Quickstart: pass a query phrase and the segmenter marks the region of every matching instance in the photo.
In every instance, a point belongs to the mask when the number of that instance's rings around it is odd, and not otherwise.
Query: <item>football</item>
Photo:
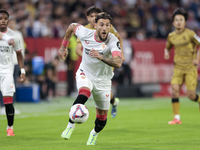
[[[73,105],[70,109],[69,114],[70,119],[74,122],[77,123],[81,124],[79,123],[83,123],[88,119],[89,115],[89,112],[86,106],[82,104],[77,104]]]

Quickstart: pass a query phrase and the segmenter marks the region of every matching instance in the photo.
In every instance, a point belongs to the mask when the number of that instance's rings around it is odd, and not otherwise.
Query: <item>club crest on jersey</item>
[[[102,49],[105,49],[106,48],[106,44],[102,44]]]

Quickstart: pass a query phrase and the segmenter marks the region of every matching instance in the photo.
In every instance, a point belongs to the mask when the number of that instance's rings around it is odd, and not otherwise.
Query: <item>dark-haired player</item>
[[[168,35],[166,47],[164,53],[164,57],[165,59],[169,59],[170,57],[169,53],[171,48],[173,47],[175,48],[174,65],[173,75],[171,80],[172,94],[172,107],[174,115],[174,119],[173,120],[168,122],[168,124],[181,124],[181,122],[179,110],[180,105],[179,100],[179,96],[180,88],[184,82],[187,88],[187,97],[191,100],[200,103],[200,99],[199,95],[196,94],[197,80],[197,66],[199,63],[200,59],[200,55],[197,56],[197,45],[200,45],[200,39],[196,34],[195,32],[189,29],[185,28],[188,15],[186,11],[182,8],[177,8],[173,13],[173,24],[176,30],[172,32]]]
[[[76,81],[79,92],[77,97],[73,104],[79,104],[77,103],[85,104],[92,92],[94,100],[96,109],[96,114],[95,127],[90,133],[87,143],[87,145],[95,145],[96,143],[97,137],[100,131],[105,127],[107,120],[107,115],[110,105],[111,80],[113,75],[112,67],[120,68],[122,64],[121,51],[119,44],[119,40],[111,33],[109,33],[111,26],[110,22],[111,18],[107,13],[102,12],[98,14],[95,20],[95,26],[96,30],[91,30],[79,24],[73,23],[69,26],[65,34],[59,53],[60,58],[64,60],[68,53],[67,46],[71,37],[75,34],[81,41],[83,48],[82,61],[76,73]],[[61,135],[64,139],[69,139],[75,128],[75,123],[69,119],[68,125]]]
[[[88,24],[83,27],[85,27],[92,30],[96,30],[94,26],[95,22],[95,19],[98,13],[101,13],[102,11],[99,7],[93,6],[92,6],[88,8],[86,12],[88,22],[89,22]],[[119,98],[115,97],[112,93],[111,91],[110,104],[111,102],[112,106],[111,114],[113,118],[117,115],[117,107],[119,103]],[[111,24],[111,27],[109,31],[109,32],[114,34],[118,39],[120,43],[122,55],[122,61],[126,60],[125,59],[123,51],[123,44],[122,39],[114,27]],[[77,42],[76,53],[80,56],[82,57],[82,45],[80,39],[78,39]]]
[[[17,55],[18,63],[21,69],[20,81],[25,81],[25,73],[23,57],[21,52],[22,48],[20,42],[21,42],[14,31],[7,27],[8,23],[9,16],[8,12],[4,10],[0,10],[0,89],[2,93],[5,107],[8,125],[7,128],[7,136],[14,136],[13,128],[14,118],[13,96],[13,95],[15,91],[15,87],[13,77],[14,64],[13,63],[13,52],[15,51]]]

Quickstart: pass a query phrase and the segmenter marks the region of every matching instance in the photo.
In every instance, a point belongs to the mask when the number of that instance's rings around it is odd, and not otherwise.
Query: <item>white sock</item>
[[[70,128],[70,127],[74,129],[75,129],[75,123],[71,123],[69,121],[67,127]]]
[[[98,135],[100,133],[98,133],[93,129],[91,132],[92,135]]]
[[[180,115],[178,114],[177,113],[174,117],[175,119],[180,120]]]
[[[7,126],[7,129],[13,129],[13,126]]]

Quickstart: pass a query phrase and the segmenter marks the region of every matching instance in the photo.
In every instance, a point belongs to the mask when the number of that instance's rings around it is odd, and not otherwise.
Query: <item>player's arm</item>
[[[196,66],[199,64],[200,60],[200,48],[198,49],[199,51],[197,57],[197,58],[193,60],[193,65]]]
[[[169,35],[168,34],[166,46],[164,50],[164,59],[168,60],[169,58],[170,60],[170,51],[173,45],[172,44],[169,39],[170,39]]]
[[[82,49],[82,44],[81,43],[77,43],[76,50],[76,54],[81,57],[82,57],[82,52],[83,54]]]
[[[193,31],[192,30],[191,35],[192,39],[191,37],[193,43],[196,45],[200,46],[200,37]],[[197,66],[199,64],[200,60],[200,51],[199,52],[197,58],[193,60],[193,65]],[[198,49],[200,50],[200,48]]]
[[[120,43],[121,50],[122,58],[122,62],[126,61],[125,60],[125,58],[123,50],[123,41],[120,35],[117,33],[117,37]]]
[[[115,55],[111,58],[105,56],[101,54],[97,51],[93,49],[91,49],[89,53],[89,55],[98,59],[102,61],[108,65],[112,67],[119,68],[121,67],[122,63],[122,59],[120,55]]]
[[[71,24],[70,25],[66,31],[64,38],[62,42],[61,48],[60,48],[58,52],[59,56],[62,60],[65,60],[67,56],[68,52],[67,45],[68,47],[69,41],[74,34],[75,34],[75,31],[77,27],[78,26],[81,24],[73,23]]]
[[[21,82],[24,82],[26,78],[25,75],[24,63],[24,59],[22,54],[20,50],[19,52],[16,52],[18,63],[19,66],[21,70],[20,79]]]

